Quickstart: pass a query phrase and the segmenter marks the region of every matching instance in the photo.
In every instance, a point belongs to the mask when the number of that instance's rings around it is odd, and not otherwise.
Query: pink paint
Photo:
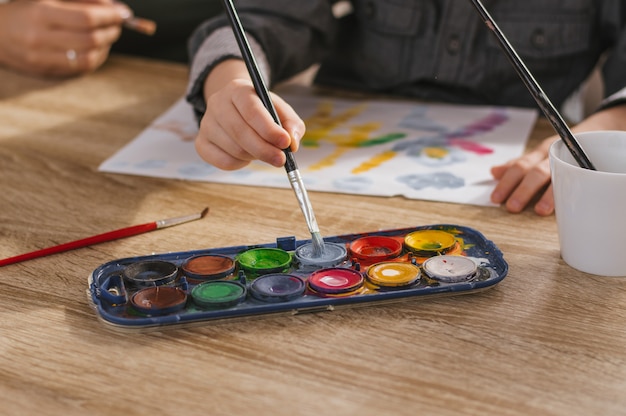
[[[479,155],[483,155],[490,154],[494,152],[491,148],[484,146],[479,143],[467,140],[461,139],[452,138],[448,140],[449,145],[452,146],[458,147],[466,151],[475,153]]]

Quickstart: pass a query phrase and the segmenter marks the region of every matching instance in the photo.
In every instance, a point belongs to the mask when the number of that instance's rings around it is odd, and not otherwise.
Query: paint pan
[[[312,272],[307,281],[309,289],[315,294],[322,296],[350,296],[357,293],[362,288],[364,281],[363,275],[357,270],[346,268],[327,268]]]
[[[445,254],[454,249],[457,244],[456,237],[452,234],[444,231],[427,229],[408,233],[404,239],[404,247],[418,257],[429,257],[440,254]]]
[[[353,241],[349,246],[350,257],[355,259],[361,263],[366,264],[372,264],[393,259],[401,255],[403,247],[400,241],[391,237],[383,236],[367,236]]]
[[[368,268],[366,274],[367,280],[375,286],[381,288],[403,288],[414,285],[420,281],[421,273],[420,268],[412,263],[400,262],[383,262],[372,265]]]
[[[342,244],[325,242],[321,256],[315,254],[313,245],[310,243],[302,245],[295,250],[295,257],[300,266],[318,268],[326,268],[338,265],[346,259],[347,255],[347,248]]]
[[[425,261],[422,266],[425,274],[429,277],[440,282],[451,283],[462,282],[470,280],[476,276],[478,267],[476,263],[470,258],[461,256],[447,255],[443,255],[430,258]]]
[[[188,279],[190,283],[200,283],[204,281],[234,278],[232,277],[235,270],[236,263],[231,257],[217,254],[212,254],[208,255],[200,255],[192,257],[185,261],[181,268],[183,272]]]
[[[122,276],[118,274],[114,274],[104,278],[100,285],[101,289],[101,297],[109,304],[113,306],[117,306],[124,305],[127,300],[127,294]]]
[[[179,272],[178,267],[173,263],[167,261],[155,260],[147,260],[134,263],[127,266],[123,271],[123,279],[133,286],[138,288],[145,287],[149,287],[165,285],[173,282],[177,279]]]
[[[290,301],[303,295],[306,286],[303,280],[298,276],[287,274],[268,274],[255,279],[251,284],[249,290],[252,297],[260,301],[273,303]]]
[[[181,289],[177,287],[167,286],[156,286],[144,288],[138,291],[131,297],[131,304],[135,310],[143,314],[150,315],[165,315],[174,313],[180,311],[185,307],[187,299],[187,294]]]
[[[221,309],[233,307],[243,301],[246,297],[246,287],[240,283],[235,281],[225,281],[217,280],[204,282],[196,286],[192,289],[191,294],[194,303],[201,308],[206,309]]]
[[[252,317],[276,313],[293,313],[325,311],[341,306],[380,304],[418,297],[457,295],[475,292],[494,286],[506,276],[509,268],[498,247],[479,232],[470,228],[452,224],[435,224],[416,227],[333,236],[323,239],[328,258],[315,257],[310,239],[298,240],[293,236],[280,237],[269,243],[258,245],[239,245],[181,252],[172,252],[111,260],[94,270],[89,277],[89,291],[94,307],[103,320],[114,325],[132,328],[160,327],[220,319]],[[426,251],[428,255],[420,257],[405,247],[405,239],[411,247]],[[173,303],[165,302],[168,298],[159,296],[172,293]]]
[[[288,252],[284,250],[276,248],[256,248],[245,251],[236,258],[240,266],[246,273],[246,277],[249,279],[255,278],[263,274],[278,273],[286,272],[291,265],[292,259],[292,255]]]

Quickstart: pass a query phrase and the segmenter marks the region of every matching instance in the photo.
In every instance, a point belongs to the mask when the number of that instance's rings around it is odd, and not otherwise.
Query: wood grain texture
[[[500,247],[510,267],[508,277],[493,289],[465,296],[414,300],[399,303],[293,316],[281,315],[146,332],[116,331],[98,320],[86,296],[88,274],[99,265],[116,258],[152,253],[270,242],[281,236],[309,237],[292,191],[98,173],[98,165],[129,141],[184,93],[188,71],[184,66],[114,56],[99,72],[73,80],[44,81],[0,71],[0,257],[6,257],[118,228],[211,208],[210,214],[201,221],[0,268],[0,395],[2,414],[81,415],[322,415],[430,415],[609,415],[624,414],[626,407],[626,279],[587,276],[568,267],[560,258],[554,217],[538,218],[530,210],[514,216],[499,208],[313,192],[309,193],[323,236],[441,223],[454,223],[477,229]],[[548,124],[541,120],[535,129],[533,141],[552,133]]]

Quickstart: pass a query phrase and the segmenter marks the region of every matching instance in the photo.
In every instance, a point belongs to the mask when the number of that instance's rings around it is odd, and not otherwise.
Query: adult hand
[[[44,76],[70,76],[90,72],[101,66],[107,59],[111,45],[120,37],[122,21],[132,15],[131,10],[125,5],[108,0],[77,0],[73,1],[53,0],[17,0],[0,6],[0,65],[31,75]]]

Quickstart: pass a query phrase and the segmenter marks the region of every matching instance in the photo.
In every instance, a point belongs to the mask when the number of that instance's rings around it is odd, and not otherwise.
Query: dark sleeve
[[[336,31],[336,22],[332,12],[332,0],[239,0],[235,2],[242,25],[247,34],[260,44],[269,65],[271,75],[270,86],[288,78],[306,69],[323,58],[328,50]],[[205,41],[218,29],[229,26],[226,16],[223,15],[205,22],[194,31],[189,42],[189,53],[193,67],[195,58],[203,48],[211,48]],[[202,113],[202,106],[204,99],[202,95],[202,85],[213,66],[227,58],[240,56],[238,52],[226,53],[203,68],[195,69],[188,93],[187,98],[194,106],[197,113]]]
[[[622,0],[609,2],[613,6],[610,8],[611,14],[604,23],[608,30],[606,35],[611,43],[611,47],[607,52],[605,57],[606,59],[602,67],[602,71],[605,91],[605,97],[609,97],[602,103],[602,108],[607,108],[615,105],[626,104],[626,5]]]

